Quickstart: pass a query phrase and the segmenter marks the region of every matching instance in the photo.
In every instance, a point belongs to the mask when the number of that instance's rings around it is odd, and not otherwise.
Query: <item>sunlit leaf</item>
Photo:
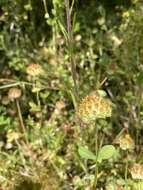
[[[96,156],[93,154],[95,153],[93,153],[89,150],[86,148],[82,146],[79,146],[78,148],[78,152],[81,157],[86,159],[95,160],[96,160]]]
[[[110,145],[106,145],[102,147],[99,152],[98,157],[98,161],[101,162],[103,160],[109,159],[110,158],[114,155],[116,151],[114,146]]]

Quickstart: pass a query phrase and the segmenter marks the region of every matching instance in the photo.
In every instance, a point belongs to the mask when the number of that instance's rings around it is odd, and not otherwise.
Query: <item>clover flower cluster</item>
[[[78,109],[78,115],[82,120],[86,122],[93,121],[99,118],[103,118],[104,119],[108,117],[111,117],[112,112],[112,108],[111,103],[110,101],[104,98],[97,95],[88,95],[90,96],[86,96],[81,102]]]
[[[31,64],[27,66],[26,70],[27,74],[34,77],[37,76],[41,75],[43,72],[43,71],[42,67],[38,64]]]
[[[130,170],[130,172],[132,176],[133,179],[143,180],[143,165],[137,164],[139,163],[134,163]]]

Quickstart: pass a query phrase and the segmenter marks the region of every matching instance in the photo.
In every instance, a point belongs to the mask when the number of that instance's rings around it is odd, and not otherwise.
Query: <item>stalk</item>
[[[95,142],[96,154],[96,162],[95,175],[94,177],[93,188],[91,189],[95,190],[97,185],[98,175],[98,127],[96,127],[96,132],[95,136],[96,140]]]
[[[127,183],[128,177],[128,149],[127,151],[127,158],[125,168],[125,189],[127,190],[128,188],[128,181]]]
[[[74,48],[73,33],[72,29],[71,16],[71,11],[69,3],[69,0],[65,0],[66,15],[67,23],[67,31],[68,35],[67,40],[67,44],[69,52],[69,57],[71,69],[71,73],[74,85],[74,95],[77,102],[78,100],[79,95],[78,97],[77,79],[76,66],[76,65],[74,57]]]
[[[20,123],[20,126],[25,137],[25,140],[28,145],[28,141],[26,133],[25,125],[24,124],[22,115],[19,103],[19,101],[20,100],[16,99],[16,103],[18,114],[19,119]]]

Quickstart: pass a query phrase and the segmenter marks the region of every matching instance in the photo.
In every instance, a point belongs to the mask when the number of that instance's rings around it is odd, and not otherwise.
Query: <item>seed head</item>
[[[21,95],[21,90],[18,88],[11,88],[8,92],[8,96],[10,100],[11,98],[11,100],[19,98]]]
[[[3,97],[2,98],[1,103],[4,105],[8,105],[10,101],[11,100],[7,97],[9,96],[5,96]]]
[[[34,77],[34,76],[38,76],[41,75],[42,71],[43,73],[42,67],[38,64],[32,64],[28,65],[26,70],[27,74]]]
[[[104,98],[97,95],[90,95],[86,97],[81,101],[81,102],[78,109],[78,115],[83,121],[87,122],[96,120],[98,118],[103,118],[103,119],[107,117],[111,117],[112,111],[111,102],[108,100]]]
[[[64,107],[65,109],[65,105],[66,106],[64,101],[60,100],[61,101],[57,101],[55,107],[57,108],[55,109],[62,110]]]
[[[133,139],[132,138],[129,134],[122,134],[121,136],[116,139],[115,138],[115,143],[118,144],[119,144],[120,148],[123,150],[133,150],[135,148],[135,144]]]
[[[133,179],[139,179],[143,180],[143,165],[141,165],[136,163],[134,164],[133,165],[131,169],[130,168],[130,172],[131,174]]]

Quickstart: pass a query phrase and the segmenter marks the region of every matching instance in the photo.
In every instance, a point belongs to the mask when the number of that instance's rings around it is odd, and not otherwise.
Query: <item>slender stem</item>
[[[139,136],[140,132],[138,128],[136,130],[136,140],[135,138],[136,142],[136,145],[139,145]]]
[[[19,119],[20,123],[20,126],[23,132],[23,133],[25,136],[26,143],[28,143],[27,137],[26,136],[26,132],[25,125],[24,124],[22,115],[19,103],[19,101],[20,100],[16,99],[16,104],[18,112]]]
[[[74,50],[73,34],[72,30],[71,17],[71,13],[70,9],[69,0],[65,0],[66,13],[67,21],[67,26],[68,38],[67,43],[69,51],[69,54],[70,58],[69,56],[71,67],[71,71],[72,77],[74,84],[74,95],[76,99],[77,101],[79,96],[78,95],[77,80],[76,66],[75,62],[73,48]]]
[[[125,168],[125,189],[127,190],[128,188],[128,182],[127,184],[128,176],[128,149],[127,151],[127,156]]]
[[[41,107],[40,99],[39,95],[39,92],[40,91],[36,92],[37,103],[39,107],[40,109]]]
[[[53,25],[52,29],[53,39],[53,52],[56,53],[56,25]],[[49,15],[48,13],[47,4],[46,0],[43,0],[44,10],[45,8],[45,13]],[[53,2],[53,6],[55,11],[56,11],[56,7],[54,1]]]
[[[20,85],[20,82],[17,82],[13,83],[7,84],[0,86],[0,89],[3,89],[12,87]]]
[[[48,13],[46,0],[43,0],[44,7],[46,15]]]
[[[96,162],[95,175],[93,185],[93,190],[95,190],[97,185],[98,175],[98,127],[96,127],[96,131],[95,134],[96,132],[95,136],[96,142],[95,140],[95,145],[96,151],[95,149],[96,153]]]
[[[18,98],[17,100],[16,98],[16,102],[18,113],[19,118],[20,122],[20,125],[22,130],[25,131],[25,128],[22,116],[20,107],[19,102]]]
[[[5,84],[1,86],[0,85],[0,89],[10,88],[11,87],[20,85],[24,85],[33,86],[33,83],[24,81],[19,81],[11,79],[0,79],[0,83],[3,83],[7,82],[9,84]],[[52,87],[44,85],[40,85],[41,90],[47,89],[50,90],[59,90],[59,88],[57,87]],[[35,85],[35,87],[40,87],[36,85]]]

